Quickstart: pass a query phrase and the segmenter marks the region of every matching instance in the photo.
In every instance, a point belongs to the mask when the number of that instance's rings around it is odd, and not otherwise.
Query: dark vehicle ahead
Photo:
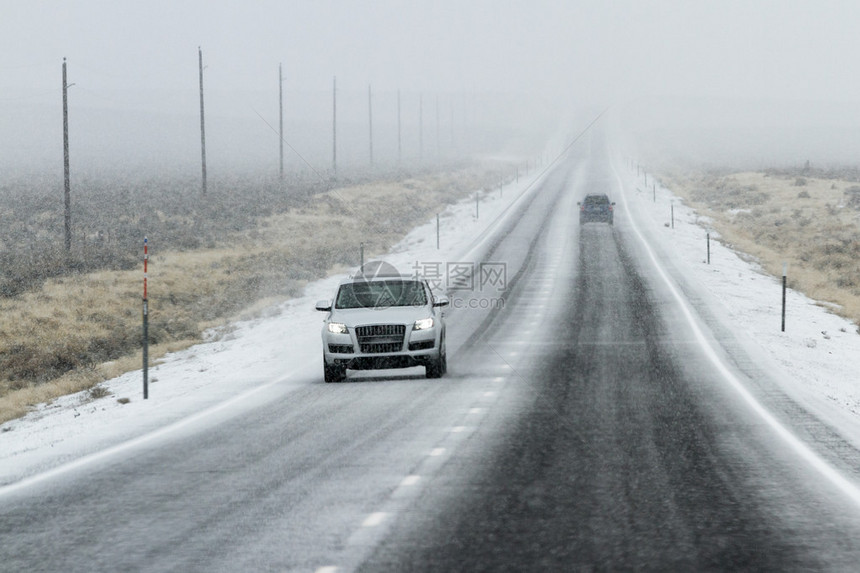
[[[612,226],[613,222],[613,207],[615,203],[610,201],[606,194],[587,194],[583,201],[577,203],[580,207],[580,223],[591,222],[605,222]]]

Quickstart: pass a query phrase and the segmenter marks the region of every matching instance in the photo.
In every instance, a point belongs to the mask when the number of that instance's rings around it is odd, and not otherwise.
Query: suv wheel
[[[323,358],[324,376],[325,383],[340,382],[346,380],[346,368],[335,364],[333,365],[328,365]]]
[[[436,379],[441,378],[443,374],[444,363],[444,357],[440,357],[431,361],[427,363],[426,368],[426,378],[431,379]]]
[[[439,357],[430,361],[426,365],[426,378],[433,379],[441,378],[447,371],[447,355],[443,342]]]

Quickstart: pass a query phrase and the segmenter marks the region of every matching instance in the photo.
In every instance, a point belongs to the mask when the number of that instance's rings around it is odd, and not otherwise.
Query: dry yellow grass
[[[101,382],[114,378],[124,373],[142,368],[142,352],[138,351],[115,360],[85,368],[77,368],[46,383],[29,385],[19,389],[10,391],[0,398],[0,423],[23,416],[35,405],[42,403],[48,403],[62,396],[93,388]],[[151,362],[171,352],[176,352],[192,345],[198,340],[185,340],[151,346],[150,351]]]
[[[667,184],[701,214],[708,216],[726,244],[757,259],[766,271],[774,276],[781,276],[784,261],[789,265],[789,285],[810,297],[838,305],[834,311],[856,323],[860,321],[860,212],[852,205],[846,192],[858,184],[844,180],[778,176],[755,172],[744,172],[724,176],[674,175],[667,180]]]
[[[358,265],[360,242],[365,243],[366,257],[385,252],[415,225],[484,184],[495,184],[500,178],[498,165],[489,165],[398,182],[386,182],[335,189],[314,197],[306,207],[260,220],[256,228],[226,235],[214,248],[180,252],[162,251],[156,237],[150,237],[149,285],[151,360],[199,341],[203,330],[240,318],[261,314],[275,303],[298,294],[306,282],[326,275],[333,270]],[[66,394],[90,388],[104,380],[141,367],[142,269],[134,271],[107,271],[48,280],[37,290],[12,298],[0,299],[0,423],[25,414],[32,406]]]

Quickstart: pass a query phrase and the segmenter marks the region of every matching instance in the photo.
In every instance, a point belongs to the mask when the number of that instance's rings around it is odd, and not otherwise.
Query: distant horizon
[[[34,0],[17,4],[0,22],[0,172],[56,161],[61,125],[61,65],[67,57],[72,160],[79,166],[91,161],[122,165],[141,155],[147,163],[193,162],[199,151],[199,48],[203,55],[208,147],[221,164],[277,161],[279,65],[283,77],[285,139],[324,168],[332,146],[332,82],[337,77],[340,160],[361,162],[368,153],[368,86],[372,91],[374,154],[390,161],[396,147],[397,93],[401,96],[402,154],[427,157],[437,147],[452,155],[475,148],[477,133],[548,139],[577,130],[588,110],[610,108],[625,129],[696,127],[802,128],[855,126],[860,122],[860,76],[849,73],[851,55],[860,52],[860,4],[846,0],[724,1],[711,4],[674,0],[602,2],[598,0],[444,1],[406,4],[395,0],[288,2],[269,0],[207,2],[203,0],[137,2]],[[817,141],[809,153],[841,160],[860,145],[840,136],[832,149]],[[804,147],[781,150],[775,147],[746,151],[788,161]],[[725,138],[715,155],[732,155],[740,143]],[[698,149],[716,142],[690,141]]]

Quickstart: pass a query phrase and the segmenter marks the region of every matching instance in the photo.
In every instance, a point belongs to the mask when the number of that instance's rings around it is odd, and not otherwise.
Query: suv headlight
[[[348,334],[348,329],[346,325],[342,323],[328,322],[327,328],[330,333],[337,334]]]
[[[434,327],[434,320],[431,316],[427,318],[418,320],[414,323],[413,330],[425,330]]]

